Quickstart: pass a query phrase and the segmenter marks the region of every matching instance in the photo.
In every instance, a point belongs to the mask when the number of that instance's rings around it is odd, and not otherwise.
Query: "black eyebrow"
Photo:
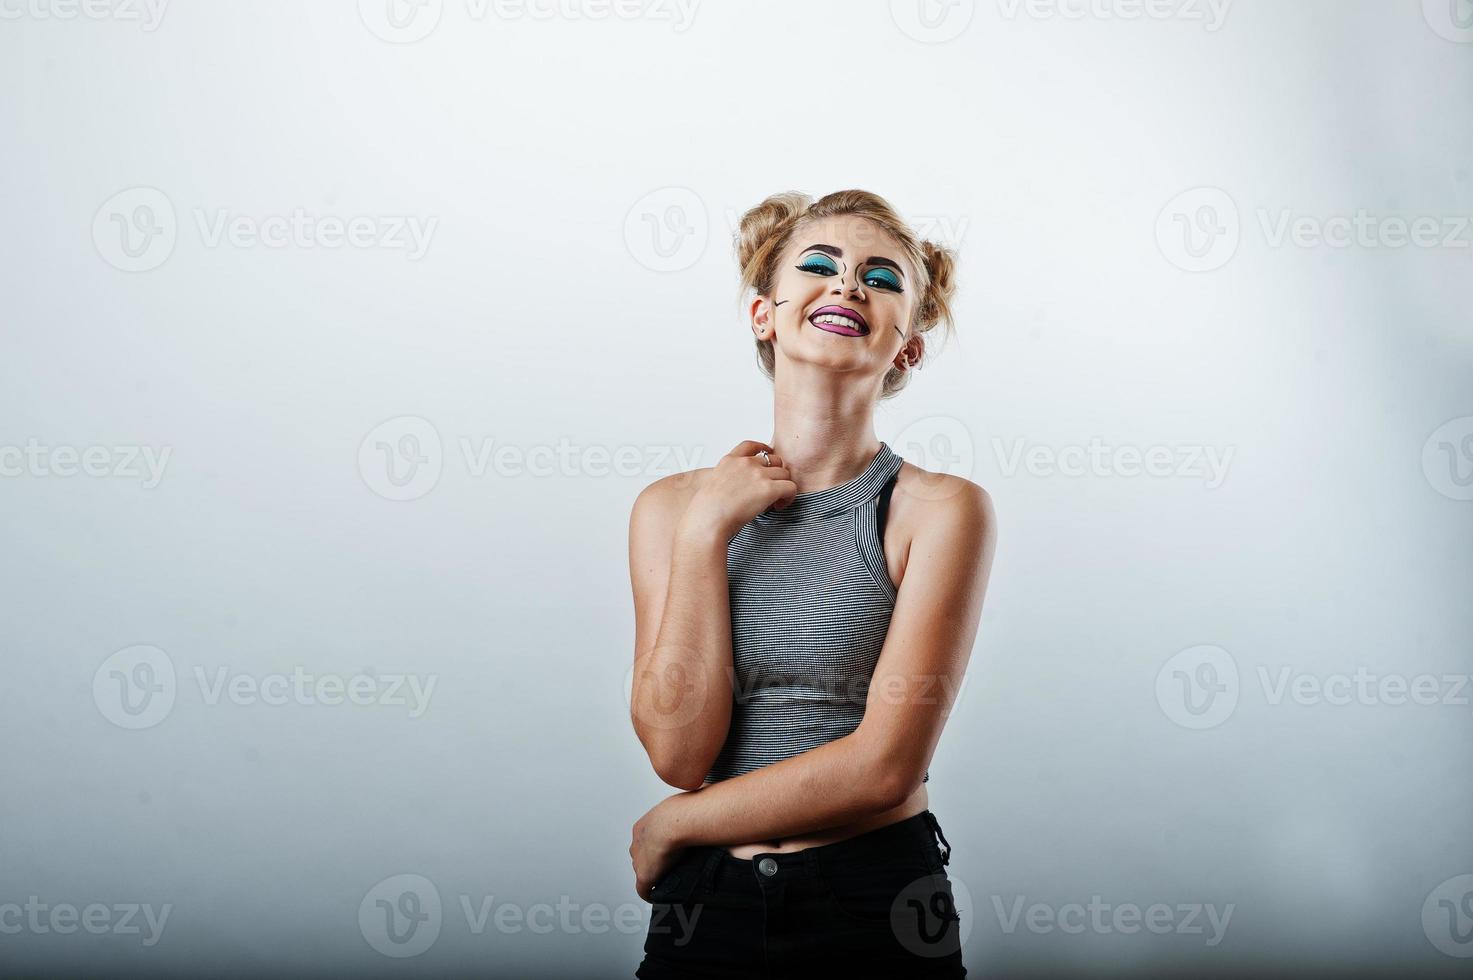
[[[872,256],[867,260],[867,264],[887,267],[893,269],[904,278],[904,270],[895,262],[882,256]],[[816,250],[824,252],[834,257],[843,258],[843,250],[835,246],[824,244],[812,244],[804,252]]]

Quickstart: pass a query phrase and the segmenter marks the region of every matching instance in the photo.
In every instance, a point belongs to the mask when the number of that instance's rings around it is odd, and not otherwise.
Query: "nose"
[[[865,296],[864,290],[859,278],[856,270],[853,274],[852,282],[846,286],[844,281],[845,277],[841,277],[839,284],[835,286],[834,293],[837,295],[843,295],[846,290],[857,298],[863,300]]]

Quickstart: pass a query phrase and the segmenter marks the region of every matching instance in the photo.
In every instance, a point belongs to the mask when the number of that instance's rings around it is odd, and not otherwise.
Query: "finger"
[[[777,510],[781,510],[787,507],[792,501],[797,493],[797,487],[795,482],[786,479],[777,482],[781,484],[785,484],[784,493],[772,506]]]
[[[726,455],[735,457],[742,456],[754,456],[758,451],[765,450],[771,451],[772,447],[764,443],[753,440],[746,440],[738,444],[731,452]]]
[[[758,473],[762,475],[778,481],[791,481],[791,473],[784,467],[775,466],[773,467],[758,467]]]
[[[768,458],[769,462],[768,467],[771,468],[784,466],[785,464],[780,456],[774,452],[769,452]],[[753,457],[759,459],[760,463],[760,457]]]

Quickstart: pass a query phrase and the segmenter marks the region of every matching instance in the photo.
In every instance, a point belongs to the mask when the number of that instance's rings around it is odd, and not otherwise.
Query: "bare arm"
[[[958,492],[940,500],[917,531],[887,637],[869,689],[864,719],[853,734],[763,769],[669,798],[646,817],[656,816],[657,833],[669,847],[731,844],[793,836],[843,824],[899,806],[920,785],[961,682],[975,639],[995,545],[994,517],[989,495],[969,481],[958,481]]]
[[[739,444],[708,473],[699,491],[691,493],[689,473],[655,482],[637,498],[630,522],[630,572],[636,608],[635,666],[630,709],[635,730],[658,775],[669,784],[689,791],[700,787],[728,735],[731,715],[734,677],[726,554],[728,541],[747,520],[767,507],[788,500],[797,489],[777,456],[765,467],[752,456],[766,444],[750,441]]]
[[[656,772],[666,783],[686,790],[699,787],[728,734],[732,701],[732,656],[725,540],[708,529],[682,527],[671,488],[649,487],[636,501],[630,524],[630,569],[636,607],[635,670],[630,709],[634,726]]]

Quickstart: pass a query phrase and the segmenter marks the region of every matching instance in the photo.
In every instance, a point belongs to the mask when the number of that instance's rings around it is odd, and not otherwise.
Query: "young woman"
[[[639,978],[843,975],[965,976],[947,865],[951,851],[927,802],[928,766],[973,647],[994,547],[994,518],[988,493],[965,478],[925,471],[903,460],[872,433],[876,403],[899,392],[923,357],[926,333],[950,316],[954,258],[948,250],[918,239],[882,198],[852,189],[813,200],[796,193],[774,195],[743,215],[737,247],[758,359],[775,386],[772,441],[743,441],[714,466],[661,479],[640,493],[630,519],[630,566],[636,617],[632,722],[657,774],[681,792],[663,801],[635,823],[631,848],[637,894],[655,904]]]

